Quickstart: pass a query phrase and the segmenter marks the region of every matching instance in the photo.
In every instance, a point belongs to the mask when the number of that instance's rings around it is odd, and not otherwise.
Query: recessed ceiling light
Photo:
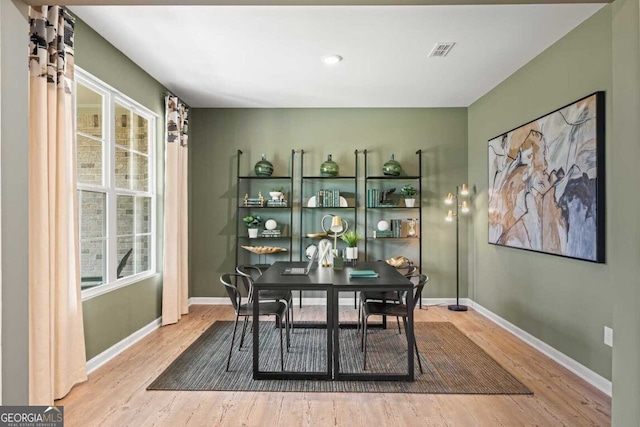
[[[339,55],[335,54],[330,54],[332,55],[326,55],[322,57],[322,61],[326,64],[331,65],[336,64],[342,61],[343,57]]]

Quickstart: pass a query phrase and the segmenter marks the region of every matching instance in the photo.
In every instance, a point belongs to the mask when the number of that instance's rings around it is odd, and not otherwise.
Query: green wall
[[[455,297],[455,229],[443,220],[447,210],[442,201],[448,192],[455,190],[455,185],[466,182],[467,108],[447,109],[193,109],[191,117],[190,172],[191,193],[190,198],[190,295],[196,297],[225,296],[218,277],[223,273],[233,271],[235,239],[236,149],[243,150],[242,174],[248,174],[264,152],[278,170],[286,167],[291,149],[305,149],[305,174],[317,174],[320,165],[330,153],[341,166],[341,175],[353,174],[353,153],[355,149],[372,151],[368,158],[371,173],[380,174],[378,170],[392,152],[409,173],[417,173],[416,149],[423,149],[423,264],[431,278],[425,297]],[[463,256],[461,264],[462,296],[466,295],[466,260]],[[466,253],[466,231],[461,240],[461,253]],[[299,161],[296,157],[295,174],[299,174]],[[359,177],[364,176],[364,170],[359,170]],[[300,191],[296,182],[294,192]]]
[[[611,379],[612,348],[603,345],[603,326],[612,327],[613,288],[610,264],[597,264],[498,246],[488,244],[487,187],[487,140],[598,90],[606,91],[607,118],[612,117],[611,26],[611,7],[607,6],[586,21],[470,106],[468,131],[469,181],[477,186],[478,192],[475,202],[469,257],[473,298],[478,303],[606,378]],[[607,129],[607,154],[611,153],[614,146],[611,129]],[[610,261],[617,257],[616,249],[609,244],[607,254]],[[615,181],[607,180],[607,195],[615,188]],[[606,169],[612,171],[612,157],[607,155]],[[607,239],[610,244],[612,222],[608,220]],[[612,213],[612,203],[607,203],[607,212]]]
[[[611,236],[609,248],[614,298],[613,326],[614,332],[612,425],[617,426],[640,426],[640,317],[640,226],[638,218],[640,202],[636,195],[640,177],[638,162],[640,155],[640,2],[636,0],[618,0],[612,5],[613,53],[613,116],[609,123],[613,129],[613,143],[609,151],[611,162],[615,167],[609,169],[608,177],[611,181],[609,201],[612,207],[610,211]]]
[[[159,83],[82,21],[77,18],[75,37],[75,61],[78,66],[110,85],[157,114],[156,176],[157,206],[157,270],[162,271],[163,206],[164,160],[164,94],[167,90]],[[87,361],[161,316],[162,277],[159,273],[150,278],[90,299],[83,302]]]

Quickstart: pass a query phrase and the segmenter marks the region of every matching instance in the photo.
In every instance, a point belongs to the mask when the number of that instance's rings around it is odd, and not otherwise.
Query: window
[[[155,165],[154,156],[156,115],[144,107],[80,69],[76,66],[76,117],[77,175],[82,294],[85,299],[131,283],[155,273]]]

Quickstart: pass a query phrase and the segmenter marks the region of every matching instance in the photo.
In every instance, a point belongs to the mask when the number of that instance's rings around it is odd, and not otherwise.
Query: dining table
[[[307,262],[277,262],[273,264],[256,279],[252,288],[253,300],[257,301],[259,292],[263,290],[312,291],[323,291],[326,296],[326,320],[319,325],[316,323],[296,322],[295,329],[307,327],[326,327],[326,364],[321,371],[294,371],[286,370],[286,358],[284,371],[268,371],[260,370],[260,328],[253,327],[253,378],[257,380],[263,379],[296,380],[308,379],[335,380],[414,381],[414,320],[413,311],[409,310],[407,314],[406,336],[407,340],[407,372],[342,372],[340,366],[340,329],[346,324],[341,324],[339,318],[339,307],[340,293],[347,292],[352,293],[362,291],[393,291],[411,294],[413,289],[413,283],[384,261],[371,262],[367,261],[359,261],[352,265],[339,269],[314,265],[307,275],[283,275],[284,269],[305,266]],[[352,277],[352,272],[358,272],[369,269],[376,273],[376,277]],[[259,310],[258,304],[253,304],[253,317],[258,320]]]

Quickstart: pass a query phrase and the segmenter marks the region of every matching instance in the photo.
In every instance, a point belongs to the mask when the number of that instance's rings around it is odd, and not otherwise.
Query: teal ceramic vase
[[[333,155],[329,154],[327,160],[323,162],[320,168],[320,172],[321,176],[327,177],[331,177],[338,176],[339,171],[339,167],[337,163],[332,160],[332,156]]]
[[[394,159],[394,155],[392,154],[391,154],[389,159],[382,167],[382,171],[384,175],[389,176],[399,176],[401,172],[401,165]]]
[[[262,153],[262,159],[255,164],[254,169],[256,176],[268,177],[272,175],[273,171],[273,167],[272,163],[266,160],[266,155]]]

